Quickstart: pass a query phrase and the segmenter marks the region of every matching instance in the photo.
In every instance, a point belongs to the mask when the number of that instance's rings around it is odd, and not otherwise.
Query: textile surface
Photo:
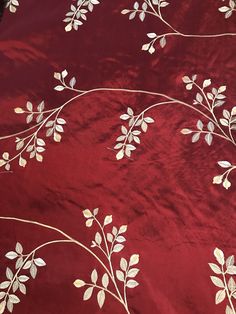
[[[213,178],[229,168],[219,166],[218,161],[236,162],[234,141],[216,135],[218,128],[214,123],[214,132],[206,117],[180,103],[174,102],[150,108],[146,113],[148,129],[136,127],[141,143],[131,143],[137,149],[117,161],[116,139],[129,129],[126,118],[120,119],[130,107],[136,115],[164,99],[160,96],[112,89],[140,90],[168,95],[201,110],[201,105],[192,104],[198,91],[196,87],[187,89],[182,77],[196,75],[200,87],[205,82],[207,93],[214,87],[227,86],[225,103],[215,107],[216,122],[228,136],[228,126],[222,122],[224,108],[231,114],[236,96],[236,40],[235,36],[203,37],[165,36],[167,42],[162,49],[157,41],[153,54],[141,47],[152,40],[146,35],[152,32],[160,35],[170,32],[169,27],[153,15],[146,14],[143,23],[138,16],[129,20],[129,14],[120,14],[123,9],[133,9],[134,2],[126,0],[103,0],[94,6],[93,11],[86,13],[87,19],[77,30],[66,31],[64,19],[72,4],[77,8],[77,1],[40,1],[22,0],[15,13],[6,8],[0,26],[0,93],[1,97],[0,136],[14,135],[1,140],[0,153],[9,153],[10,158],[16,156],[24,147],[16,149],[17,133],[42,122],[39,120],[25,121],[31,108],[25,109],[27,102],[33,103],[33,112],[43,100],[46,110],[53,110],[75,97],[60,113],[61,121],[57,121],[64,131],[57,127],[58,135],[46,136],[46,130],[52,127],[44,124],[37,135],[42,140],[38,154],[44,157],[39,162],[25,151],[10,163],[11,168],[6,170],[2,161],[0,211],[2,217],[13,217],[41,223],[59,229],[85,245],[101,259],[106,257],[98,247],[90,248],[96,232],[102,233],[98,226],[85,227],[86,219],[91,218],[89,212],[82,214],[85,209],[99,208],[98,216],[101,222],[108,215],[112,215],[112,221],[104,227],[110,234],[112,226],[128,225],[122,250],[112,255],[114,274],[119,269],[121,256],[128,261],[132,254],[139,254],[138,274],[132,279],[140,285],[127,289],[129,313],[138,314],[179,313],[183,314],[224,313],[228,304],[228,314],[235,313],[226,296],[219,305],[215,305],[215,294],[220,289],[225,290],[220,283],[217,288],[209,278],[215,275],[207,263],[217,263],[212,251],[217,247],[228,256],[234,254],[236,246],[235,229],[236,177],[233,170],[228,178],[232,185],[212,184]],[[11,292],[20,299],[12,299],[13,313],[24,314],[127,313],[124,304],[105,291],[105,302],[100,309],[96,287],[88,301],[83,301],[84,286],[77,289],[73,283],[77,278],[89,283],[92,270],[97,269],[99,286],[106,271],[94,256],[73,242],[46,245],[36,252],[39,266],[36,278],[32,279],[28,269],[22,269],[21,273],[31,278],[24,283],[28,293]],[[235,12],[226,20],[219,7],[228,5],[228,1],[177,0],[163,7],[162,16],[182,34],[213,34],[236,33]],[[65,239],[62,234],[41,226],[14,220],[0,219],[0,282],[15,280],[5,276],[7,266],[15,274],[15,259],[4,257],[7,252],[15,251],[15,246],[18,241],[26,254],[48,241]],[[62,73],[66,69],[68,74],[65,79],[68,85],[71,78],[76,77],[76,88],[81,91],[104,88],[76,98],[79,92],[67,88],[56,90],[59,74],[54,79],[54,73]],[[197,120],[202,120],[206,132],[192,142],[192,134],[181,134],[182,129],[196,129]],[[33,130],[19,135],[20,139],[31,134]],[[110,278],[108,287],[116,294]],[[18,112],[15,108],[28,110],[27,114]],[[122,294],[122,281],[116,280]],[[221,253],[215,252],[219,262]],[[42,119],[48,116],[47,111]]]

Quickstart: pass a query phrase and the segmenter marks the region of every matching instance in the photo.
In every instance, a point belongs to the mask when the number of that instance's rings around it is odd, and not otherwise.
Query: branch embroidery
[[[66,32],[70,32],[72,30],[78,30],[79,26],[83,25],[83,23],[87,20],[87,16],[88,12],[92,12],[94,8],[94,6],[99,4],[101,3],[97,0],[78,0],[77,3],[77,7],[73,4],[71,4],[70,9],[66,14],[66,18],[62,21],[68,24],[64,27]]]
[[[227,300],[226,310],[225,314],[236,314],[236,312],[233,300],[236,299],[236,284],[234,279],[232,275],[236,275],[236,271],[235,260],[233,255],[225,258],[223,251],[217,248],[214,251],[214,255],[218,264],[213,263],[209,263],[210,269],[218,276],[210,276],[211,280],[216,287],[221,289],[216,292],[215,299],[215,304],[219,304],[226,300]]]
[[[168,27],[169,31],[163,34],[159,34],[152,32],[147,33],[147,37],[151,40],[147,43],[143,44],[142,50],[146,51],[152,54],[156,51],[156,44],[157,42],[162,49],[166,46],[168,37],[178,36],[182,37],[193,38],[213,38],[229,36],[236,36],[236,33],[230,33],[208,34],[188,34],[181,32],[171,25],[163,16],[162,10],[168,7],[170,3],[164,0],[145,0],[142,2],[135,1],[132,9],[124,9],[121,13],[129,16],[129,20],[133,20],[137,16],[141,22],[144,22],[146,16],[151,16],[157,19],[162,23]],[[230,0],[229,7],[224,6],[224,7],[219,8],[219,12],[225,12],[226,17],[229,17],[235,9],[235,1]]]
[[[139,113],[134,113],[133,109],[128,107],[127,112],[120,116],[121,120],[128,123],[121,126],[121,134],[116,138],[117,144],[113,147],[117,151],[115,159],[119,160],[125,157],[130,158],[132,153],[140,143],[141,134],[148,131],[148,126],[154,123],[154,119],[147,113],[152,109],[165,105],[182,105],[198,113],[206,122],[199,119],[196,124],[196,128],[185,128],[180,131],[183,135],[191,135],[192,144],[198,142],[201,137],[204,137],[204,141],[211,146],[215,137],[222,139],[236,146],[235,138],[233,133],[236,129],[236,106],[230,110],[224,109],[222,112],[222,117],[218,118],[215,113],[216,109],[224,105],[226,97],[224,93],[226,90],[226,86],[212,87],[211,79],[205,79],[202,83],[198,83],[198,79],[197,75],[182,77],[188,91],[196,89],[196,95],[192,104],[183,101],[161,93],[142,90],[136,90],[121,88],[111,88],[107,87],[84,90],[74,88],[77,82],[75,77],[67,79],[69,73],[65,70],[60,73],[54,73],[54,77],[59,83],[54,89],[59,92],[69,90],[75,93],[75,95],[59,107],[49,110],[44,110],[44,102],[42,102],[34,109],[32,103],[27,102],[26,109],[19,107],[14,109],[17,114],[26,114],[26,121],[30,123],[35,120],[36,124],[18,133],[0,137],[0,140],[15,138],[17,154],[11,157],[7,151],[2,154],[2,159],[0,159],[0,166],[5,167],[5,170],[10,170],[11,164],[14,160],[18,160],[20,166],[25,167],[27,163],[26,155],[29,154],[30,159],[34,158],[38,161],[42,163],[44,150],[46,149],[46,143],[42,136],[44,130],[46,137],[52,137],[55,142],[60,142],[61,138],[66,122],[60,115],[63,109],[75,100],[92,93],[101,92],[111,92],[136,93],[154,96],[161,99],[156,102]],[[229,161],[225,161],[229,168],[220,176],[213,177],[213,184],[222,184],[227,190],[231,185],[228,177],[235,168]],[[218,161],[219,166],[222,167],[222,162]]]
[[[100,209],[96,208],[92,211],[88,209],[83,211],[83,215],[86,220],[85,224],[89,228],[93,226],[97,227],[97,231],[90,247],[71,237],[67,234],[57,228],[34,221],[20,219],[13,217],[0,217],[3,220],[13,220],[28,224],[38,225],[44,228],[53,230],[63,236],[63,239],[55,240],[44,243],[27,254],[23,254],[23,246],[18,242],[14,251],[9,251],[5,256],[11,260],[16,260],[15,267],[15,275],[11,269],[7,266],[6,274],[7,280],[3,281],[0,285],[0,314],[4,313],[6,308],[12,313],[14,305],[20,302],[20,298],[16,294],[17,290],[26,295],[26,288],[25,283],[29,280],[29,276],[21,272],[28,271],[33,279],[37,274],[37,267],[42,267],[47,265],[42,258],[35,257],[36,253],[42,248],[49,245],[60,243],[71,243],[77,245],[82,248],[88,253],[93,256],[103,269],[101,274],[97,269],[93,269],[89,280],[75,279],[73,284],[77,288],[81,288],[85,289],[83,293],[83,300],[87,302],[95,293],[98,305],[101,309],[105,302],[107,296],[111,296],[123,306],[125,313],[130,313],[127,294],[128,290],[137,287],[139,284],[136,278],[140,270],[136,266],[139,262],[139,254],[132,254],[128,259],[123,256],[119,258],[119,265],[113,261],[113,256],[121,253],[125,246],[126,239],[127,225],[123,225],[119,227],[112,226],[113,220],[112,215],[106,215],[102,222],[98,220],[97,216]]]

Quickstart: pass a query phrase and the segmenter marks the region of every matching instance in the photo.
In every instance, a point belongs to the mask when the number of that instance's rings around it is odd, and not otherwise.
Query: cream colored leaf
[[[104,288],[107,288],[109,283],[109,278],[107,274],[108,273],[105,273],[102,278],[102,284]]]
[[[222,280],[220,278],[213,276],[210,277],[215,286],[222,288],[224,288],[224,284]]]
[[[139,284],[137,281],[133,280],[128,280],[127,284],[125,285],[129,288],[134,288],[138,286]]]
[[[66,32],[70,32],[72,30],[72,26],[73,25],[70,24],[66,25],[65,30]]]
[[[88,287],[90,288],[86,289],[85,293],[84,291],[83,300],[85,301],[90,299],[92,295],[93,291],[94,288],[92,287]]]
[[[226,178],[225,179],[223,182],[223,184],[224,188],[228,190],[231,186],[231,182]]]
[[[116,154],[116,158],[117,160],[121,160],[124,156],[124,150],[123,149],[121,150]]]
[[[2,159],[0,159],[0,167],[4,166],[6,163],[6,161]]]
[[[5,300],[1,302],[0,305],[0,314],[3,314],[5,310],[6,306],[6,301]]]
[[[211,80],[209,79],[205,80],[204,80],[203,84],[203,88],[205,88],[211,85]]]
[[[85,282],[82,280],[78,279],[73,282],[75,283],[73,283],[76,288],[80,288],[84,286],[85,286]]]
[[[131,278],[137,277],[136,276],[139,272],[140,270],[137,268],[134,268],[130,269],[127,276]]]
[[[129,266],[131,266],[135,265],[139,263],[139,255],[137,254],[133,254],[135,255],[132,255],[129,262]]]
[[[126,232],[128,227],[126,226],[128,225],[122,225],[119,229],[119,234],[125,233]]]
[[[85,209],[83,212],[83,214],[85,218],[89,218],[93,217],[92,213],[89,209]]]
[[[213,179],[213,184],[221,184],[223,180],[222,181],[223,177],[222,175],[217,175],[219,176],[215,176]]]
[[[9,160],[9,153],[8,152],[4,152],[2,156],[4,159],[5,160]]]
[[[104,304],[105,300],[105,294],[104,290],[100,290],[97,295],[97,300],[100,308],[102,308]]]
[[[124,273],[122,271],[118,270],[116,272],[116,276],[118,280],[123,282],[124,280]]]
[[[43,156],[37,153],[36,154],[36,159],[38,162],[42,162],[43,160]]]
[[[97,232],[95,236],[95,242],[100,246],[102,242],[102,238],[99,232]]]
[[[54,78],[58,80],[62,79],[61,78],[61,74],[58,72],[54,72]]]
[[[91,227],[93,224],[93,219],[87,219],[86,221],[86,225],[87,227]]]
[[[104,220],[104,226],[105,226],[111,223],[112,221],[112,215],[108,215],[110,216],[106,216]]]
[[[61,135],[56,132],[54,132],[54,141],[56,142],[60,142],[61,140]]]
[[[221,274],[222,273],[221,270],[218,265],[217,265],[213,263],[209,263],[209,265],[212,270],[215,274]]]
[[[92,283],[96,284],[98,277],[98,275],[96,269],[94,269],[91,274],[91,279]]]
[[[19,160],[19,164],[21,167],[25,167],[27,163],[27,161],[22,157],[20,157]]]
[[[24,110],[22,108],[18,107],[14,109],[15,113],[19,114],[24,113]]]
[[[217,261],[220,265],[224,265],[225,261],[224,255],[223,251],[217,248],[214,250],[214,255]]]

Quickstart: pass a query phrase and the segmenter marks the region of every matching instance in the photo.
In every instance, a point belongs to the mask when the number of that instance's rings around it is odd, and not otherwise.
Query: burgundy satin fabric
[[[107,149],[113,147],[121,125],[119,117],[129,106],[138,112],[152,104],[155,98],[124,93],[100,92],[85,97],[70,104],[61,114],[68,121],[61,144],[48,141],[43,163],[31,161],[24,170],[15,163],[13,173],[0,175],[1,185],[0,210],[2,216],[13,216],[37,221],[57,227],[88,244],[93,240],[94,230],[86,229],[82,209],[100,207],[101,216],[112,214],[115,224],[128,224],[126,248],[123,255],[128,257],[132,253],[140,253],[139,287],[129,291],[130,311],[135,314],[179,313],[183,314],[224,313],[225,305],[214,305],[215,289],[209,278],[212,274],[207,263],[214,261],[213,251],[216,246],[222,248],[228,255],[236,253],[235,227],[236,177],[232,174],[232,188],[228,190],[212,184],[212,177],[219,173],[218,160],[235,160],[235,151],[233,146],[215,138],[211,148],[201,141],[193,145],[189,137],[179,134],[182,127],[193,127],[199,118],[197,114],[179,105],[171,105],[149,111],[155,122],[141,138],[141,144],[133,154],[133,160],[116,161],[114,151]],[[203,39],[185,38],[169,38],[167,46],[153,55],[141,51],[141,44],[145,43],[147,31],[165,32],[166,27],[148,16],[143,24],[139,20],[130,21],[119,12],[133,4],[129,0],[115,1],[104,0],[89,16],[88,21],[76,32],[65,33],[63,20],[71,1],[38,1],[22,0],[16,15],[6,12],[0,26],[0,93],[1,97],[0,134],[4,135],[23,130],[26,126],[24,118],[14,113],[14,107],[23,107],[28,100],[37,103],[44,99],[47,108],[57,107],[74,95],[67,91],[58,93],[52,89],[56,84],[53,73],[65,69],[77,78],[79,88],[84,89],[99,87],[122,87],[160,92],[191,102],[195,94],[186,90],[182,80],[183,75],[198,74],[201,79],[211,78],[216,86],[227,85],[227,105],[229,109],[234,103],[236,92],[235,83],[236,47],[234,38]],[[82,299],[83,292],[73,287],[73,281],[77,278],[88,278],[94,267],[99,268],[93,258],[73,245],[60,244],[42,249],[39,255],[46,261],[47,266],[39,271],[37,278],[27,283],[27,293],[15,307],[14,314],[32,313],[37,314],[111,313],[120,314],[124,312],[122,306],[110,297],[106,298],[105,306],[100,311],[94,297],[85,303]],[[165,13],[168,20],[182,31],[190,33],[211,33],[236,31],[235,16],[227,20],[218,11],[219,1],[196,1],[174,1]],[[10,263],[4,256],[19,241],[27,251],[48,240],[57,239],[58,235],[38,227],[15,222],[0,221],[0,270],[1,282],[5,277],[5,269]],[[1,152],[14,150],[13,141],[1,142]]]

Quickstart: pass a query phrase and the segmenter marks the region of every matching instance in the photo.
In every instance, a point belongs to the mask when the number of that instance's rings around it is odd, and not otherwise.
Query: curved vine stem
[[[31,256],[35,254],[35,252],[44,247],[48,245],[61,242],[65,242],[72,243],[79,246],[80,247],[95,258],[104,269],[108,275],[111,279],[116,289],[118,296],[117,296],[112,292],[108,290],[103,287],[102,289],[106,291],[121,303],[125,309],[128,314],[130,314],[127,304],[123,299],[118,288],[115,280],[112,265],[111,267],[111,271],[110,271],[101,259],[90,249],[79,241],[75,239],[63,231],[55,227],[35,221],[23,219],[15,217],[0,216],[0,220],[8,220],[20,222],[38,226],[43,227],[43,228],[55,231],[60,234],[66,238],[66,240],[60,240],[50,241],[43,244],[39,246],[28,254],[24,260],[23,266]],[[18,274],[22,268],[19,268],[14,277],[15,279]],[[12,284],[11,285],[9,289],[11,288]]]
[[[166,95],[167,94],[138,89],[115,88],[103,87],[95,88],[87,90],[76,89],[69,86],[65,84],[64,80],[60,80],[63,85],[63,89],[67,89],[77,93],[78,94],[71,98],[60,106],[49,110],[41,111],[40,114],[45,114],[47,116],[41,122],[31,127],[16,133],[7,135],[0,137],[0,140],[4,140],[13,137],[17,137],[33,130],[35,131],[31,134],[20,140],[27,140],[22,150],[18,152],[15,156],[11,157],[7,162],[9,163],[18,158],[22,158],[22,154],[26,151],[32,142],[34,142],[34,146],[36,150],[36,145],[35,145],[39,131],[49,123],[49,119],[53,117],[54,120],[52,129],[55,133],[56,122],[58,119],[59,115],[66,106],[79,99],[93,93],[102,92],[109,92],[116,93],[121,92],[123,93],[140,94],[162,98],[166,101],[161,101],[150,106],[140,113],[137,117],[135,121],[137,121],[142,114],[155,107],[162,105],[169,105],[178,104],[188,108],[198,113],[209,121],[211,121],[219,130],[222,136],[216,132],[216,135],[223,138],[228,141],[229,141],[234,145],[236,145],[235,141],[231,133],[228,135],[221,127],[214,113],[208,100],[206,95],[201,87],[194,83],[199,90],[200,90],[208,105],[209,106],[201,105],[205,110],[200,110],[195,106],[176,98]],[[22,108],[20,113],[28,113],[29,111],[24,111]],[[210,116],[204,112],[206,110],[212,116]],[[36,114],[40,113],[36,111],[32,111]],[[5,160],[1,165],[4,165]],[[131,129],[135,126],[135,123]],[[42,162],[42,156],[38,156],[41,157]]]

